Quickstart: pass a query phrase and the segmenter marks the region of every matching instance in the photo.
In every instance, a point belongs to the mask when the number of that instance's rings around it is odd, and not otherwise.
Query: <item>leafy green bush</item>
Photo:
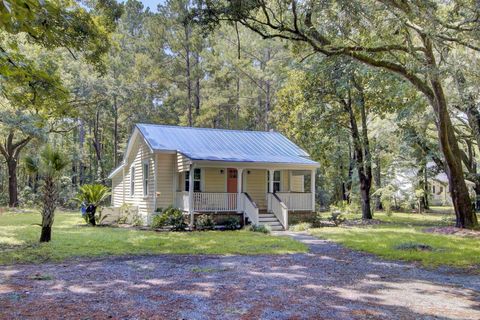
[[[311,225],[312,228],[318,228],[323,226],[322,220],[322,216],[321,212],[316,212],[312,220]]]
[[[338,211],[345,215],[349,215],[356,214],[360,213],[360,209],[357,203],[352,200],[351,204],[346,201],[342,201],[338,202],[334,205],[331,205],[330,208],[332,211]]]
[[[310,223],[304,222],[302,223],[301,223],[290,226],[289,230],[297,232],[304,231],[310,230],[309,229],[313,226]]]
[[[331,217],[328,219],[331,221],[336,225],[334,226],[338,226],[343,223],[347,220],[345,216],[342,212],[338,211],[332,211],[331,213]]]
[[[254,232],[258,232],[262,233],[267,234],[271,233],[271,228],[267,225],[258,225],[252,224],[250,227],[250,231]]]
[[[223,224],[225,228],[225,229],[230,230],[235,230],[239,228],[240,226],[240,222],[238,218],[234,217],[229,217],[224,220]]]
[[[185,218],[182,211],[176,208],[170,206],[164,210],[160,215],[156,215],[153,219],[151,226],[155,228],[164,227],[168,227],[172,230],[180,231],[185,229],[187,225],[185,222]]]
[[[213,229],[215,226],[215,222],[211,215],[205,214],[203,214],[199,216],[196,221],[196,227],[199,229],[205,230],[208,229]]]

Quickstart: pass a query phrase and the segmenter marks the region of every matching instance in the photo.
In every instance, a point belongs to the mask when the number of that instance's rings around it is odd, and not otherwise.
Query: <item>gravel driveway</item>
[[[320,319],[480,319],[480,276],[468,275],[446,269],[431,271],[409,264],[384,261],[367,254],[351,251],[333,243],[301,234],[290,234],[299,240],[309,244],[311,249],[310,253],[278,256],[217,256],[169,255],[111,258],[92,261],[71,261],[60,264],[0,266],[0,319],[30,318],[43,319],[103,319],[107,318],[124,319]]]

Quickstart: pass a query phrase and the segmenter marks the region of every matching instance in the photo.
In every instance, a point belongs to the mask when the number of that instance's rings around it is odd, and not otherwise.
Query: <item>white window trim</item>
[[[196,168],[192,169],[195,170],[199,169],[200,171],[200,180],[194,178],[194,182],[196,181],[200,181],[200,191],[196,191],[199,192],[205,192],[202,190],[205,190],[204,185],[204,169],[202,168]],[[187,187],[186,189],[188,178],[189,180],[189,170],[185,171],[184,174],[183,183],[184,187],[184,191],[187,191]],[[193,178],[195,175],[196,174],[193,174]],[[196,190],[192,191],[195,192],[195,191]],[[194,183],[193,184],[194,186]]]
[[[145,160],[143,161],[142,162],[142,183],[143,197],[146,198],[149,196],[150,192],[149,184],[150,176],[150,164],[149,160]],[[145,165],[147,168],[147,177],[145,180]]]
[[[278,192],[283,192],[283,188],[282,184],[283,180],[283,170],[274,170],[274,172],[273,176],[275,176],[275,172],[280,172],[280,180],[278,181],[279,180],[275,181],[274,179],[274,183],[277,182],[277,183],[279,182],[280,183],[280,187]],[[269,170],[266,170],[266,186],[267,194],[269,191],[269,174],[270,176]]]

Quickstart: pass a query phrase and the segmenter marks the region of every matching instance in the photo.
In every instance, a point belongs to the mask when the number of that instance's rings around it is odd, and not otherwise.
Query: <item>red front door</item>
[[[227,171],[227,193],[237,193],[237,170],[232,168],[228,168]]]

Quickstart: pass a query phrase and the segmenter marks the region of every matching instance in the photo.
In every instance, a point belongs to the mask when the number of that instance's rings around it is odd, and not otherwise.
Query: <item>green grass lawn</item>
[[[281,254],[303,252],[307,252],[307,247],[303,244],[287,237],[277,237],[243,230],[239,231],[172,232],[158,232],[109,227],[87,227],[78,213],[70,213],[60,212],[56,216],[52,234],[52,242],[45,244],[39,244],[40,229],[38,225],[42,219],[38,212],[33,211],[26,213],[9,213],[0,215],[0,264],[31,263],[38,263],[48,261],[61,261],[69,258],[80,257],[96,257],[114,255],[171,254]]]
[[[313,235],[338,242],[350,248],[375,254],[388,259],[411,261],[418,261],[427,266],[433,266],[446,265],[458,267],[467,267],[480,265],[480,239],[471,237],[426,233],[421,230],[431,227],[452,225],[454,215],[450,213],[432,213],[426,214],[394,213],[390,218],[383,213],[376,213],[374,218],[388,223],[376,225],[348,227],[347,226],[319,228],[310,230]],[[408,243],[424,244],[432,247],[432,251],[414,250],[403,250],[396,248],[400,245]]]

